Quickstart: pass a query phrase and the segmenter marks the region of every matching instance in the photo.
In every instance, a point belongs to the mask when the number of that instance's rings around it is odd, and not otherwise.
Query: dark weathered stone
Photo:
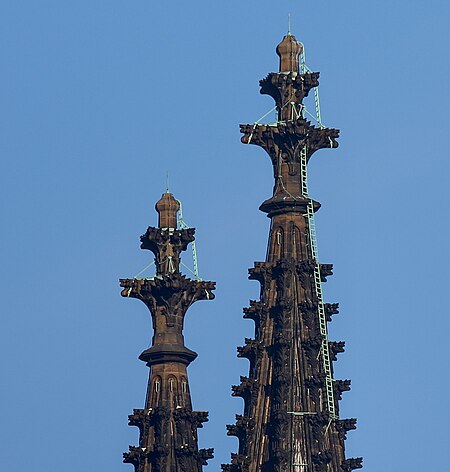
[[[334,304],[329,303],[325,303],[324,305],[325,313],[327,318],[327,322],[329,322],[332,320],[332,316],[339,313],[339,303],[332,303]]]
[[[341,466],[341,467],[344,472],[350,472],[353,470],[362,468],[364,466],[362,465],[363,459],[361,458],[351,458],[344,460]]]
[[[194,238],[194,229],[187,228],[177,229],[176,224],[179,204],[170,193],[165,193],[156,206],[159,216],[159,228],[149,227],[141,239],[141,247],[152,251],[155,256],[156,276],[145,279],[121,279],[122,296],[142,300],[149,309],[152,319],[154,331],[151,347],[143,352],[139,357],[151,368],[150,372],[145,409],[135,410],[129,417],[129,425],[138,427],[140,432],[139,447],[130,447],[130,451],[124,454],[124,462],[133,464],[136,472],[200,472],[208,459],[212,458],[212,449],[198,449],[197,431],[208,418],[208,413],[203,411],[193,411],[191,401],[186,367],[198,356],[184,345],[183,328],[186,311],[193,302],[200,300],[210,300],[214,298],[215,283],[189,279],[180,273],[180,254]]]
[[[271,159],[275,182],[272,195],[259,207],[271,220],[267,257],[249,270],[249,279],[260,282],[260,300],[251,302],[249,308],[244,309],[244,318],[255,320],[255,339],[245,339],[245,345],[238,348],[238,356],[250,359],[249,377],[241,377],[241,385],[232,387],[233,395],[244,398],[244,417],[252,420],[250,428],[238,422],[228,426],[228,434],[239,438],[239,454],[232,456],[231,464],[221,466],[225,472],[286,472],[294,470],[313,472],[342,472],[342,467],[354,467],[358,462],[345,459],[344,442],[346,432],[356,426],[353,420],[338,421],[339,401],[342,392],[349,389],[349,381],[333,381],[331,363],[344,348],[344,342],[328,342],[326,323],[338,310],[338,304],[323,304],[320,284],[333,274],[333,264],[319,264],[312,249],[310,221],[306,214],[317,211],[321,206],[306,193],[304,166],[318,149],[337,147],[338,130],[313,125],[304,118],[302,101],[318,83],[318,73],[299,73],[299,55],[303,46],[289,33],[277,48],[280,59],[280,71],[269,75],[260,82],[262,94],[273,96],[277,106],[278,120],[272,124],[253,124],[241,125],[242,143],[258,145],[268,153]]]
[[[347,432],[351,430],[355,430],[357,421],[354,417],[350,419],[345,419],[337,420],[336,423],[336,428],[339,434],[341,441],[345,441],[347,434]]]
[[[336,361],[337,359],[337,354],[345,352],[345,342],[341,341],[340,342],[334,341],[329,343],[330,356],[332,361]]]

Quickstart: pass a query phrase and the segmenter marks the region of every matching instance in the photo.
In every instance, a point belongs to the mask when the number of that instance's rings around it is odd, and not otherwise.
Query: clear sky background
[[[237,440],[226,436],[225,425],[242,413],[242,400],[231,397],[231,385],[248,372],[248,361],[236,358],[236,346],[252,335],[253,323],[242,319],[242,308],[259,296],[259,283],[247,280],[247,269],[265,256],[269,220],[257,208],[272,192],[272,170],[268,156],[258,147],[241,145],[238,123],[252,123],[274,106],[270,97],[259,95],[258,81],[279,66],[275,48],[287,30],[287,14],[292,13],[292,32],[305,44],[309,68],[321,71],[321,104],[324,124],[341,129],[340,148],[316,152],[310,166],[310,193],[324,205],[316,217],[321,262],[335,263],[334,275],[325,286],[326,301],[340,303],[341,311],[330,325],[330,339],[346,340],[347,350],[336,365],[337,378],[352,378],[353,391],[343,394],[342,417],[358,417],[358,429],[347,438],[347,456],[364,456],[366,472],[450,472],[449,442],[448,253],[449,216],[449,34],[450,2],[442,0],[317,1],[270,0],[169,2],[101,0],[4,0],[0,5],[1,282],[0,371],[0,469],[10,472],[29,470],[50,472],[131,471],[133,466],[122,464],[122,453],[138,440],[137,428],[127,427],[127,415],[144,404],[148,368],[136,358],[150,343],[151,319],[142,302],[120,298],[118,277],[131,277],[151,261],[151,254],[139,250],[139,236],[157,220],[153,205],[165,190],[166,171],[170,172],[170,190],[183,201],[185,222],[196,227],[200,273],[204,279],[217,281],[216,301],[196,303],[186,316],[186,345],[200,354],[189,370],[194,408],[210,410],[210,420],[200,432],[201,447],[215,447],[216,457],[205,470],[217,471],[237,447]]]

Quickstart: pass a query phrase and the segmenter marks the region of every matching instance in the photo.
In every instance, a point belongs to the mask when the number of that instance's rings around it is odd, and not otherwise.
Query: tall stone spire
[[[151,250],[155,256],[156,274],[153,278],[120,279],[120,286],[124,288],[120,294],[124,297],[137,298],[145,303],[151,314],[154,332],[151,347],[143,352],[139,357],[150,369],[145,405],[144,409],[135,409],[133,414],[129,416],[129,424],[138,427],[140,432],[138,447],[130,447],[129,452],[124,454],[124,462],[133,464],[136,472],[201,472],[207,460],[213,457],[213,449],[198,449],[197,430],[207,420],[208,411],[193,411],[188,382],[187,367],[198,355],[184,345],[183,328],[186,311],[196,300],[213,300],[215,283],[189,279],[180,273],[180,255],[194,239],[194,228],[177,228],[177,215],[180,205],[171,193],[166,192],[156,204],[156,209],[159,215],[158,227],[149,227],[141,238],[141,248]]]
[[[314,126],[304,118],[303,100],[318,83],[319,73],[301,73],[298,62],[303,46],[289,33],[277,47],[280,63],[279,72],[270,74],[260,82],[261,93],[270,95],[275,100],[278,112],[277,124],[266,124],[241,125],[242,143],[260,145],[268,154],[272,163],[275,183],[272,196],[259,207],[271,220],[266,262],[257,262],[249,272],[249,278],[260,282],[260,300],[250,302],[250,307],[244,309],[244,317],[253,320],[255,325],[255,336],[238,349],[238,356],[249,360],[249,375],[242,377],[239,385],[232,387],[232,394],[244,399],[244,413],[237,416],[236,424],[227,426],[229,435],[239,438],[238,454],[232,454],[231,464],[222,466],[225,472],[343,472],[361,468],[361,459],[345,459],[344,442],[348,430],[355,429],[356,419],[339,419],[339,401],[343,392],[350,389],[350,380],[334,380],[332,363],[344,348],[344,342],[332,342],[328,341],[327,324],[338,311],[338,305],[323,302],[321,285],[332,272],[332,264],[319,264],[315,239],[314,213],[321,205],[309,197],[307,185],[307,162],[318,149],[337,147],[338,130]]]

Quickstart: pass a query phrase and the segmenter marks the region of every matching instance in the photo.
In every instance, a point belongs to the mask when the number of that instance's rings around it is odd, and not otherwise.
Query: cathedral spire
[[[208,415],[207,411],[193,411],[186,368],[198,355],[185,346],[183,332],[184,320],[187,310],[196,300],[210,300],[214,298],[215,283],[189,279],[180,273],[180,255],[194,239],[194,228],[177,228],[177,214],[181,205],[168,190],[155,205],[158,215],[158,227],[149,227],[145,234],[141,236],[141,248],[151,250],[155,256],[156,276],[149,278],[120,279],[121,296],[140,299],[149,309],[154,330],[151,347],[145,350],[139,357],[150,369],[145,408],[135,410],[129,417],[129,424],[138,427],[140,432],[138,447],[130,447],[129,452],[124,454],[124,462],[133,464],[136,472],[200,472],[208,459],[212,458],[213,449],[198,449],[197,431],[207,419]]]
[[[265,262],[256,262],[254,268],[249,270],[249,278],[260,282],[260,300],[250,302],[250,307],[244,310],[244,318],[251,318],[255,324],[255,338],[245,339],[245,345],[238,348],[238,357],[249,359],[249,375],[242,377],[240,384],[232,387],[233,395],[244,399],[244,415],[237,415],[236,424],[227,426],[229,434],[239,438],[239,451],[232,455],[231,463],[223,466],[224,472],[335,472],[350,471],[361,467],[361,459],[345,459],[344,443],[347,432],[355,428],[356,419],[339,419],[339,402],[342,392],[350,389],[350,380],[334,380],[333,362],[344,349],[344,342],[329,342],[327,324],[337,311],[337,304],[323,303],[322,284],[332,272],[332,264],[319,264],[316,241],[314,214],[321,206],[308,195],[307,164],[314,153],[320,149],[337,147],[338,130],[324,127],[320,122],[317,128],[305,119],[303,99],[318,86],[318,72],[299,73],[299,60],[303,47],[289,31],[275,50],[280,58],[279,72],[270,74],[260,82],[261,93],[274,97],[278,112],[278,122],[271,124],[241,124],[242,143],[261,146],[269,156],[273,167],[274,183],[272,196],[259,207],[271,220],[267,256]]]

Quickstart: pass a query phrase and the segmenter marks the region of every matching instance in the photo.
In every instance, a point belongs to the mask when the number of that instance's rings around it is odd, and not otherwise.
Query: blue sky
[[[194,408],[210,410],[210,420],[200,432],[201,446],[216,448],[216,458],[206,470],[216,470],[238,446],[235,438],[227,438],[224,426],[242,412],[242,400],[231,397],[231,385],[248,372],[248,361],[236,358],[236,347],[252,334],[252,322],[242,319],[242,308],[258,296],[258,283],[247,280],[247,269],[265,256],[269,220],[257,208],[270,195],[273,183],[270,161],[262,149],[240,144],[239,123],[252,123],[274,106],[269,97],[259,95],[258,81],[277,67],[275,47],[287,30],[287,14],[292,13],[292,31],[306,46],[308,67],[321,72],[322,119],[327,126],[341,128],[340,148],[316,152],[310,165],[310,193],[323,204],[316,218],[321,261],[334,264],[334,274],[325,285],[325,300],[340,303],[341,312],[330,325],[330,337],[348,343],[336,366],[337,378],[352,378],[352,391],[343,395],[342,416],[358,418],[358,430],[348,434],[348,456],[365,456],[365,471],[448,471],[449,373],[447,296],[448,292],[449,122],[449,3],[440,0],[312,2],[277,0],[166,2],[101,0],[57,1],[6,0],[0,4],[0,111],[2,278],[0,428],[1,469],[10,471],[132,471],[132,466],[122,464],[122,452],[137,441],[137,430],[127,426],[127,415],[143,405],[148,369],[136,358],[151,340],[150,318],[142,302],[121,299],[117,278],[132,276],[151,261],[151,255],[139,249],[139,235],[156,222],[154,203],[164,191],[166,171],[170,171],[171,191],[183,202],[185,221],[196,228],[201,277],[217,281],[216,300],[191,307],[186,320],[186,345],[200,354],[189,370]]]

